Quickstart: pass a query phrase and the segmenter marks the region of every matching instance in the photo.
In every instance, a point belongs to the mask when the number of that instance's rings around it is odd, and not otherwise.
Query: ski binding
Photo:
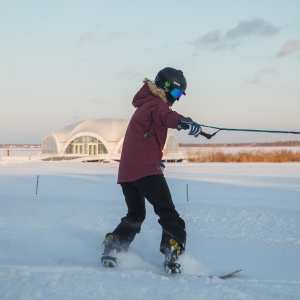
[[[101,258],[101,263],[104,267],[108,268],[112,268],[117,267],[117,258],[109,255],[103,255]]]

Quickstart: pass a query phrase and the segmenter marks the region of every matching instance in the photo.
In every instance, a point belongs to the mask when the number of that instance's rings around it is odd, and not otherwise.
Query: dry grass
[[[261,151],[261,150],[246,151],[242,151],[234,153],[232,152],[226,152],[218,150],[216,151],[205,151],[196,151],[195,152],[189,151],[187,153],[187,160],[190,162],[242,162],[246,163],[255,162],[274,163],[287,162],[300,162],[300,152],[296,152],[287,150]]]

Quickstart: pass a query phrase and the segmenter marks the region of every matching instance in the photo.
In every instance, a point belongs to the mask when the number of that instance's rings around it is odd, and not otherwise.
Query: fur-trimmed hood
[[[153,95],[158,97],[162,99],[165,103],[168,103],[168,101],[165,94],[164,90],[156,86],[156,84],[154,82],[147,78],[146,78],[142,81],[148,86],[149,90]]]

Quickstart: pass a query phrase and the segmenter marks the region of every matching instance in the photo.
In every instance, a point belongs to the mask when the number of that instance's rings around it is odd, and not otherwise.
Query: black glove
[[[195,137],[197,137],[201,134],[202,130],[201,126],[199,124],[195,123],[190,125],[189,126],[189,133],[187,134],[192,135]]]
[[[178,122],[178,127],[179,129],[183,129],[185,130],[189,129],[189,133],[187,134],[197,137],[199,136],[202,130],[200,125],[193,121],[191,118],[187,117],[182,117]]]
[[[185,130],[189,129],[189,125],[193,124],[194,122],[191,118],[187,117],[185,117],[181,118],[178,122],[178,127],[179,129],[183,129]]]

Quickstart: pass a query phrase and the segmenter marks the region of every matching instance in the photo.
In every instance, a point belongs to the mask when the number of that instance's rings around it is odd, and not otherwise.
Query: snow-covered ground
[[[117,163],[43,162],[36,161],[18,162],[0,161],[0,299],[73,299],[141,299],[145,300],[164,299],[300,299],[300,163],[270,164],[197,164],[190,163],[168,164],[165,173],[176,207],[186,221],[188,236],[186,254],[181,258],[185,274],[219,274],[242,268],[239,278],[227,280],[182,276],[161,276],[163,257],[158,250],[160,241],[161,229],[151,206],[147,205],[147,219],[143,225],[141,234],[137,235],[128,253],[121,255],[119,269],[104,269],[100,264],[103,236],[116,226],[126,211],[120,187],[116,183]],[[36,195],[37,174],[40,178]]]

